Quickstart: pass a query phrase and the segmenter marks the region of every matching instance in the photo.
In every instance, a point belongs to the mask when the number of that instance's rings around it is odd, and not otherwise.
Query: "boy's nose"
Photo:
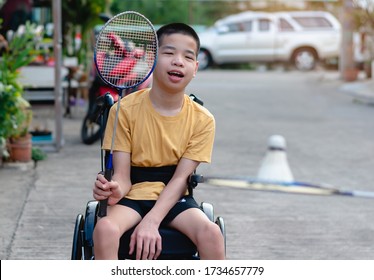
[[[179,56],[175,56],[172,62],[172,64],[175,66],[183,66],[183,62],[181,58]]]

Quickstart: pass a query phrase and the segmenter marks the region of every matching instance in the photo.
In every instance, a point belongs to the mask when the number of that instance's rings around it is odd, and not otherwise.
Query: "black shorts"
[[[191,208],[196,208],[201,209],[196,202],[192,196],[187,195],[181,198],[171,209],[167,215],[166,215],[161,224],[163,225],[167,225],[177,216],[184,211]],[[152,209],[156,202],[156,200],[134,200],[126,198],[122,198],[117,204],[123,205],[128,207],[136,211],[140,214],[142,218]]]

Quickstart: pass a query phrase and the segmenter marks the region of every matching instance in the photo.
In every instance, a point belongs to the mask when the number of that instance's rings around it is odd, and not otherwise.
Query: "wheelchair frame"
[[[85,215],[81,214],[77,214],[74,232],[71,257],[72,260],[94,260],[93,230],[97,220],[98,202],[93,200],[87,203]],[[199,254],[196,247],[189,238],[184,235],[177,230],[165,227],[159,229],[162,240],[162,253],[158,259],[168,259],[181,260],[186,259],[199,260]],[[226,233],[224,221],[222,217],[217,217],[214,222],[214,214],[213,205],[206,202],[202,202],[200,207],[210,220],[218,225],[223,235],[226,247]],[[125,233],[121,238],[119,251],[118,255],[119,259],[135,259],[135,255],[128,255],[128,250],[129,240],[134,228]]]
[[[97,220],[97,216],[99,208],[99,201],[92,200],[87,203],[84,215],[80,213],[76,218],[74,230],[71,257],[72,260],[94,260],[94,255],[93,233]],[[162,252],[158,259],[199,259],[199,253],[196,247],[190,239],[177,230],[165,227],[160,227],[159,231],[162,239]],[[206,214],[210,221],[215,222],[219,227],[223,235],[226,249],[226,232],[224,220],[221,216],[215,219],[213,205],[203,201],[200,205],[201,210]],[[97,103],[100,108],[97,115],[101,117],[103,133],[105,126],[110,107],[114,104],[113,100],[109,94],[99,97]],[[125,233],[121,238],[119,251],[118,255],[119,259],[135,259],[135,255],[128,255],[130,237],[135,227]],[[203,181],[203,176],[195,173],[189,177],[188,182],[189,192],[192,196],[194,188]],[[194,95],[190,95],[190,98],[202,105],[204,103]],[[102,152],[102,165],[104,161]]]

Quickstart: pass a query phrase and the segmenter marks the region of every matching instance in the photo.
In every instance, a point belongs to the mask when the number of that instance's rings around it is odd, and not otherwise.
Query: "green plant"
[[[22,96],[23,88],[19,81],[19,69],[24,66],[30,64],[41,51],[36,50],[35,43],[36,26],[27,22],[24,32],[19,35],[15,35],[9,43],[8,41],[8,48],[0,58],[0,144],[5,143],[7,138],[24,136],[28,131],[28,125],[30,124],[32,117],[32,112],[29,104]]]
[[[18,138],[26,136],[29,132],[29,128],[32,120],[32,116],[33,116],[30,103],[26,100],[23,97],[18,98],[16,105],[20,111],[20,114],[17,114],[16,119],[17,126],[11,134],[10,138]]]
[[[43,160],[47,158],[47,154],[39,148],[33,147],[32,148],[32,159],[34,162],[34,168],[38,167],[37,166],[38,161]]]

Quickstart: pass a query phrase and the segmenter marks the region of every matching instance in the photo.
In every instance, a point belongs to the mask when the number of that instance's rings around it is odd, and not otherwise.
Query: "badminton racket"
[[[274,192],[298,194],[315,195],[322,195],[326,196],[331,195],[339,195],[357,197],[370,198],[374,198],[374,192],[357,190],[345,190],[326,184],[316,184],[296,181],[292,182],[270,181],[259,180],[254,178],[246,177],[242,176],[240,177],[204,177],[202,181],[208,184],[221,187],[227,187],[245,189],[249,190],[264,191],[269,191]]]
[[[132,11],[126,11],[115,16],[108,20],[101,30],[97,38],[94,55],[94,59],[98,74],[106,84],[118,90],[119,98],[117,104],[117,109],[115,117],[111,146],[104,173],[105,178],[110,182],[112,178],[113,168],[113,150],[121,98],[122,98],[124,91],[136,87],[145,81],[152,73],[156,64],[158,47],[157,35],[154,26],[146,17],[139,13]],[[106,216],[108,200],[100,200],[99,207],[98,216],[102,217]]]

